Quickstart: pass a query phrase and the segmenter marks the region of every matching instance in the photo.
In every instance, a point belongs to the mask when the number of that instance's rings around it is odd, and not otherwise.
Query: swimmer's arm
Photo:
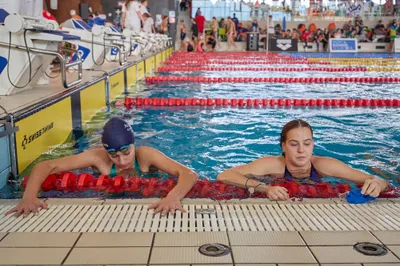
[[[96,150],[92,150],[79,154],[75,155],[57,159],[40,162],[36,164],[33,168],[28,181],[27,187],[24,193],[23,198],[36,198],[41,185],[47,177],[48,175],[56,173],[95,166],[99,168],[97,165],[99,161],[95,154],[96,154]]]
[[[176,186],[169,192],[168,196],[173,195],[178,196],[179,200],[183,199],[186,195],[196,183],[198,179],[198,175],[194,172],[188,168],[177,162],[171,159],[159,151],[153,148],[143,146],[136,149],[137,157],[140,165],[149,166],[147,167],[153,166],[162,171],[178,178],[178,182]]]
[[[248,177],[253,176],[262,176],[271,174],[279,172],[278,168],[280,161],[277,157],[265,157],[256,160],[248,164],[235,167],[224,171],[217,176],[217,180],[230,185],[235,185],[244,188],[246,184],[248,188],[251,187],[255,187],[262,183],[258,181]],[[271,186],[259,186],[255,191],[265,192],[265,188]]]
[[[313,164],[317,171],[321,172],[325,176],[330,176],[335,177],[362,184],[369,180],[369,181],[376,180],[379,184],[381,188],[381,192],[386,190],[388,187],[388,183],[381,178],[367,174],[361,171],[354,169],[350,167],[344,163],[336,159],[327,157],[314,157]]]

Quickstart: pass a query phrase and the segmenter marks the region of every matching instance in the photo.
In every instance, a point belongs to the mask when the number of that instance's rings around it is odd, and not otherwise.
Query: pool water
[[[329,156],[340,160],[354,168],[386,179],[398,186],[400,179],[400,110],[395,108],[247,108],[213,107],[152,107],[128,109],[112,106],[102,111],[86,126],[85,134],[80,140],[67,143],[50,154],[46,154],[43,158],[56,158],[69,154],[75,154],[101,145],[101,128],[107,119],[113,116],[120,116],[131,124],[136,134],[136,146],[150,146],[161,151],[173,159],[197,172],[201,178],[215,179],[218,174],[226,169],[250,162],[264,156],[280,156],[279,136],[282,127],[291,120],[300,118],[309,122],[313,127],[315,144],[314,155]],[[130,88],[130,97],[185,98],[234,98],[238,99],[285,98],[313,99],[320,98],[382,98],[391,99],[400,98],[399,84],[357,84],[345,83],[313,84],[204,84],[184,83],[147,85],[142,82]],[[163,73],[159,75],[180,75],[222,77],[305,77],[394,76],[398,73],[352,72],[340,72],[336,73],[322,72],[259,72],[244,71],[240,72],[181,72]],[[9,187],[0,192],[0,197],[19,197]],[[335,183],[344,181],[327,177],[328,182]],[[82,197],[98,194],[81,194]],[[79,172],[87,172],[91,169],[84,169]],[[276,65],[276,67],[285,67],[285,65]]]

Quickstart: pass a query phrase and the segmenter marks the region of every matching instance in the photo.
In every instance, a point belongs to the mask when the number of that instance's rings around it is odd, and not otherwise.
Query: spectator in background
[[[287,32],[281,32],[284,34],[283,37],[283,38],[287,38],[291,39],[291,30],[289,29],[287,30],[285,31]]]
[[[191,29],[192,33],[192,39],[194,42],[194,46],[196,47],[198,40],[199,33],[198,28],[196,21],[197,20],[193,18],[192,21],[192,25]]]
[[[217,44],[217,42],[216,38],[212,35],[207,35],[206,38],[207,50],[213,52],[215,51],[215,48]]]
[[[218,33],[219,29],[218,22],[216,18],[217,17],[213,17],[212,22],[212,36],[213,36],[215,41],[218,46],[219,48],[220,46],[220,44],[218,40]],[[214,51],[214,48],[213,49]]]
[[[393,21],[390,25],[389,35],[390,39],[390,50],[388,51],[393,51],[394,42],[396,38],[397,32],[399,28],[399,27],[396,20],[393,20]]]
[[[357,34],[361,34],[361,32],[365,27],[363,23],[363,21],[360,16],[357,16],[355,23],[356,28],[358,25],[358,29]]]
[[[150,16],[151,18],[151,15],[148,11],[147,7],[148,5],[148,1],[146,0],[142,0],[141,2],[140,11],[142,15],[146,13],[148,13]]]
[[[160,33],[166,35],[170,34],[169,33],[168,17],[166,16],[164,16],[162,20],[162,22],[160,28]]]
[[[383,39],[381,38],[385,39],[388,34],[386,30],[384,25],[383,25],[381,20],[379,20],[377,25],[375,27],[375,36],[376,40]]]
[[[198,33],[199,35],[197,36],[203,36],[204,28],[204,26],[206,21],[204,16],[202,16],[202,12],[200,11],[199,10],[199,15],[195,18],[198,29]]]
[[[349,19],[348,23],[347,23],[343,25],[343,29],[347,31],[352,31],[353,25],[352,26],[352,21],[350,20]]]
[[[154,21],[152,17],[151,17],[149,13],[145,13],[143,14],[144,20],[143,31],[147,33],[155,33]]]
[[[274,24],[272,19],[272,15],[269,15],[268,21],[267,24],[267,33],[269,34],[269,38],[272,38],[275,33],[275,31]]]
[[[135,32],[140,32],[141,30],[141,21],[144,25],[144,21],[142,15],[140,11],[140,7],[138,2],[133,0],[126,0],[125,3],[122,8],[122,20],[121,18],[123,28],[126,28]]]
[[[187,5],[186,0],[181,0],[180,5],[180,11],[186,11],[187,9]]]
[[[324,39],[322,40],[323,46],[323,48],[325,52],[328,50],[328,45],[330,36],[329,31],[328,29],[324,29]]]
[[[305,29],[302,35],[302,38],[301,38],[304,43],[304,46],[303,46],[306,51],[308,44],[310,41],[310,35],[311,35],[309,31],[307,30],[309,29]]]
[[[281,28],[280,24],[277,24],[275,27],[275,38],[279,38],[282,37],[281,34]]]
[[[324,35],[323,33],[319,33],[317,36],[316,40],[317,52],[319,52],[320,45],[322,44],[324,39]]]
[[[299,33],[298,32],[296,28],[294,28],[291,34],[291,39],[295,39],[299,41],[300,39]]]
[[[260,31],[259,30],[259,27],[257,19],[254,19],[252,23],[252,26],[251,31],[256,32]]]
[[[234,12],[232,20],[234,23],[236,30],[237,31],[239,23],[239,21],[237,17],[236,19],[236,15]]]
[[[228,17],[228,22],[229,22],[227,35],[228,41],[228,51],[232,45],[235,47],[236,50],[237,47],[234,40],[235,36],[237,36],[236,28],[234,23],[232,19],[233,18]]]
[[[185,46],[184,42],[185,44],[186,32],[186,26],[183,19],[181,20],[180,21],[179,27],[180,35],[181,45],[181,49],[179,50],[184,51],[185,47]]]
[[[341,29],[337,29],[335,33],[334,32],[334,37],[335,39],[342,38],[342,30]]]
[[[358,35],[357,40],[359,42],[369,42],[369,39],[367,37],[367,33],[368,33],[366,28],[365,28],[360,32],[362,33]]]

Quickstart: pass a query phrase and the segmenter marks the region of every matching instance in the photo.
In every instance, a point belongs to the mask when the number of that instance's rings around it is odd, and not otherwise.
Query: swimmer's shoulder
[[[266,156],[257,160],[258,163],[262,164],[264,169],[269,173],[267,174],[274,173],[279,173],[284,172],[285,166],[285,162],[283,156]]]
[[[104,148],[94,148],[96,149],[91,149],[86,151],[82,153],[82,155],[89,159],[93,161],[95,165],[102,164],[109,164],[110,160],[106,151]]]
[[[344,164],[342,162],[336,159],[330,157],[322,156],[312,156],[311,158],[311,162],[318,175],[321,177],[327,176],[327,174],[326,174],[332,166],[334,167],[336,166],[337,167]]]
[[[103,148],[97,148],[89,150],[88,150],[82,153],[82,154],[85,158],[86,159],[91,161],[93,171],[94,171],[100,174],[107,174],[108,176],[111,166],[112,166],[112,162],[109,157],[105,149]]]

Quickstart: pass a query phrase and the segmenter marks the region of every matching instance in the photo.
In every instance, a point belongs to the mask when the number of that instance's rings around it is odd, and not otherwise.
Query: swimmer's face
[[[122,149],[116,152],[111,153],[107,153],[110,159],[117,167],[118,168],[122,170],[126,170],[131,168],[134,167],[135,157],[135,149],[134,144],[132,144],[126,148],[122,148]]]
[[[288,131],[286,141],[282,145],[283,152],[285,152],[285,158],[292,164],[297,167],[307,166],[311,159],[313,151],[314,146],[314,142],[312,138],[312,133],[310,129],[306,127],[299,127]]]

